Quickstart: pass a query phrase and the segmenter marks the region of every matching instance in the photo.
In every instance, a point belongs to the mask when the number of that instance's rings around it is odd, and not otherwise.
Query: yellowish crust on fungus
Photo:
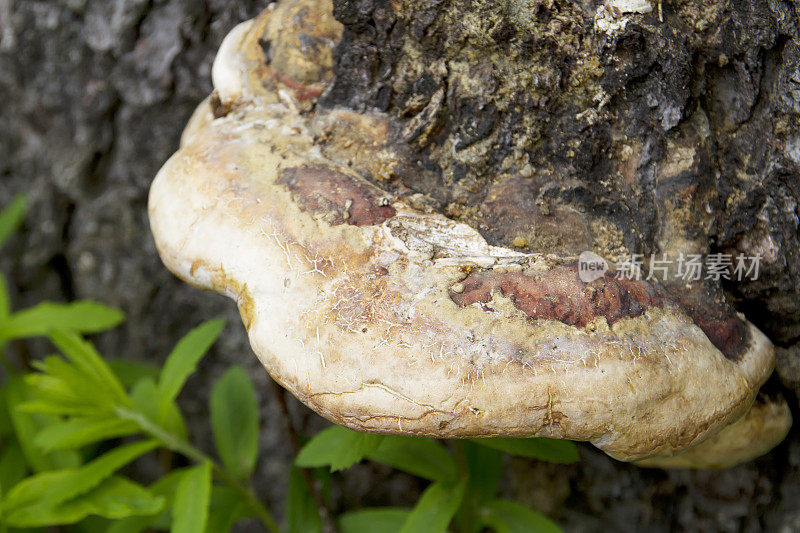
[[[318,48],[333,47],[338,37],[328,0],[300,0],[281,3],[234,30],[224,43],[213,69],[217,103],[203,102],[185,130],[180,150],[163,166],[152,186],[149,202],[151,226],[161,258],[171,271],[193,285],[227,294],[237,300],[254,350],[271,376],[314,410],[333,421],[357,430],[436,437],[539,436],[589,441],[621,461],[675,453],[715,435],[750,409],[757,391],[773,369],[773,347],[766,337],[745,320],[749,338],[743,355],[728,359],[676,304],[645,287],[659,305],[635,308],[622,317],[590,314],[581,328],[558,319],[532,318],[504,291],[492,291],[490,300],[458,306],[451,291],[474,270],[492,275],[516,271],[534,280],[566,265],[566,258],[490,246],[475,229],[435,213],[422,212],[370,185],[353,169],[378,153],[387,166],[402,158],[401,150],[392,151],[390,118],[377,113],[314,109],[314,100],[329,79],[331,55]],[[315,69],[279,41],[277,25],[269,20],[301,11],[319,22]],[[274,57],[266,58],[263,42],[271,40]]]
[[[696,468],[719,469],[734,466],[754,459],[768,452],[782,441],[787,435],[792,423],[792,416],[788,405],[782,396],[776,399],[759,397],[751,409],[741,418],[723,429],[714,436],[687,450],[672,456],[658,456],[638,461],[636,465],[654,468]]]

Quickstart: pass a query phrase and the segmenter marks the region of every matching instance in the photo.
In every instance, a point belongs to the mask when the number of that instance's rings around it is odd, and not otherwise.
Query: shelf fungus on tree
[[[237,301],[253,348],[270,375],[320,415],[355,430],[447,438],[536,436],[589,441],[615,458],[628,461],[675,454],[750,422],[744,417],[773,367],[773,345],[756,327],[715,299],[674,293],[655,283],[618,276],[612,269],[591,282],[581,281],[574,257],[564,253],[539,253],[526,241],[523,249],[490,244],[479,229],[434,211],[402,185],[402,176],[421,171],[411,163],[410,131],[425,127],[398,123],[392,115],[316,105],[333,76],[333,51],[343,31],[324,0],[283,1],[233,30],[224,42],[213,67],[214,95],[200,106],[185,130],[180,150],[165,164],[152,185],[149,202],[151,226],[161,257],[170,270],[193,285],[225,293]],[[579,216],[565,211],[563,221]]]

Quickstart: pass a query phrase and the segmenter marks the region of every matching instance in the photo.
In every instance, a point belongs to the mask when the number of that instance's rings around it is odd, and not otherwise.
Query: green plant
[[[478,439],[450,442],[452,449],[435,440],[410,437],[372,435],[355,432],[339,426],[333,426],[319,433],[304,446],[296,458],[295,465],[306,468],[329,467],[331,472],[347,468],[363,459],[385,464],[431,481],[413,509],[382,508],[366,509],[343,514],[338,520],[339,530],[346,533],[374,532],[378,531],[423,532],[445,531],[452,522],[461,532],[478,532],[488,527],[500,532],[533,531],[548,532],[559,531],[558,527],[545,517],[515,502],[496,498],[503,469],[503,452],[560,463],[570,463],[578,460],[577,450],[572,442],[547,439]],[[289,517],[298,513],[292,510],[309,508],[309,496],[298,489],[290,489]],[[295,531],[319,530],[319,523],[310,528],[305,526]]]
[[[66,531],[126,533],[153,530],[227,532],[238,519],[255,519],[269,532],[282,530],[250,485],[259,449],[259,413],[256,392],[244,369],[234,365],[215,382],[209,401],[210,420],[218,459],[199,449],[189,438],[184,415],[175,402],[184,385],[224,327],[220,319],[201,324],[178,342],[160,369],[132,361],[111,361],[103,358],[83,336],[112,328],[125,318],[120,311],[90,300],[66,304],[44,303],[12,313],[6,284],[0,275],[0,357],[5,372],[0,392],[0,532],[61,525]],[[452,524],[462,532],[478,532],[488,527],[499,532],[559,530],[551,521],[519,504],[496,497],[503,468],[503,452],[557,462],[577,461],[577,450],[571,442],[542,439],[491,439],[444,443],[427,439],[362,434],[334,425],[315,436],[300,449],[299,436],[291,434],[299,453],[291,472],[287,494],[286,531],[311,532],[334,528],[344,533],[392,531],[444,531]],[[327,497],[318,487],[331,484],[331,473],[365,459],[388,465],[431,481],[413,509],[377,508],[347,512],[335,519],[329,516]],[[4,353],[8,343],[34,337],[47,337],[60,354],[15,364]],[[146,487],[125,474],[126,467],[144,455],[156,453],[161,460],[162,475]],[[25,200],[19,197],[0,214],[0,247],[24,218]]]

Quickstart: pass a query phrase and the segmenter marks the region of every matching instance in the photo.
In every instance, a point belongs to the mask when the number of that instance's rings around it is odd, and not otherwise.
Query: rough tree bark
[[[705,288],[707,297],[726,298],[782,347],[778,370],[795,408],[800,377],[800,238],[798,234],[800,187],[800,5],[777,0],[613,2],[537,0],[335,0],[335,13],[346,29],[336,55],[336,79],[321,103],[385,111],[401,119],[418,164],[389,178],[424,204],[475,225],[495,244],[576,251],[593,247],[609,254],[675,252],[687,245],[702,252],[759,253],[765,257],[758,280]],[[290,453],[279,412],[263,372],[250,351],[233,304],[175,282],[158,261],[149,233],[145,208],[148,183],[177,145],[179,134],[194,106],[210,91],[210,63],[223,36],[235,23],[255,15],[265,4],[254,0],[108,0],[0,0],[0,204],[21,190],[29,193],[33,206],[25,232],[0,259],[2,270],[15,282],[15,302],[21,306],[43,299],[94,298],[122,307],[130,316],[124,327],[97,340],[105,353],[161,361],[176,338],[204,318],[225,313],[232,325],[183,400],[198,436],[208,435],[204,408],[209,382],[233,360],[248,366],[263,392],[263,450],[259,489],[278,508]],[[727,531],[800,527],[800,440],[794,431],[786,443],[761,460],[725,472],[653,472],[615,462],[586,446],[581,464],[565,468],[515,460],[502,489],[551,514],[569,530],[699,529]],[[343,478],[336,505],[409,504],[420,487],[403,476],[361,467]],[[294,403],[291,412],[307,430],[321,421]]]

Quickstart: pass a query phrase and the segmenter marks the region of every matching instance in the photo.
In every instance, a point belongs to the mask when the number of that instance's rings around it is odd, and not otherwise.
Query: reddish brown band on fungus
[[[639,316],[651,307],[661,307],[670,300],[664,291],[646,282],[626,279],[618,279],[610,274],[590,283],[584,283],[578,276],[577,266],[573,264],[559,267],[533,275],[516,272],[472,272],[463,282],[464,290],[461,294],[452,293],[451,298],[461,307],[477,302],[490,302],[493,291],[498,290],[512,301],[516,307],[533,319],[557,320],[571,326],[584,327],[596,317],[604,316],[610,325],[622,318]]]
[[[746,351],[749,345],[750,331],[743,321],[738,318],[730,307],[725,304],[721,305],[717,304],[711,305],[698,303],[698,299],[683,295],[675,297],[683,309],[703,331],[712,343],[729,359],[738,360]]]
[[[463,292],[457,293],[451,291],[450,296],[455,303],[462,307],[478,302],[487,303],[492,300],[492,293],[497,290],[512,301],[514,305],[532,319],[557,320],[571,326],[584,327],[597,317],[603,316],[610,325],[623,318],[631,318],[641,315],[650,307],[680,306],[663,288],[643,280],[627,279],[617,279],[616,272],[610,271],[600,279],[587,283],[583,282],[578,275],[577,265],[573,263],[536,274],[526,274],[518,272],[473,272],[461,282],[464,288]],[[735,317],[727,316],[724,312],[692,307],[685,310],[711,341],[728,359],[737,360],[743,353],[747,343],[747,331],[745,325]]]
[[[277,183],[287,186],[301,209],[323,216],[332,225],[348,224],[358,226],[377,225],[394,216],[396,212],[392,206],[387,205],[382,191],[349,175],[324,168],[306,167],[284,169]]]

